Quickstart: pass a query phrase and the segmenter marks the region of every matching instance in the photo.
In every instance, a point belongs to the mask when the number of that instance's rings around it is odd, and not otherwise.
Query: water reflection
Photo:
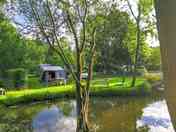
[[[150,132],[174,132],[174,129],[172,125],[170,116],[168,110],[167,105],[165,100],[161,100],[163,101],[158,101],[154,103],[147,105],[148,106],[144,108],[143,111],[142,117],[137,121],[137,128],[143,127],[147,126],[148,127]]]
[[[116,97],[112,98],[92,98],[90,102],[90,107],[89,119],[91,123],[93,128],[96,129],[96,132],[174,132],[167,109],[166,102],[160,98],[152,97],[133,97],[119,98]],[[55,102],[46,102],[24,106],[19,106],[12,108],[0,108],[0,132],[75,132],[76,124],[76,105],[74,100],[59,100]]]
[[[71,104],[76,104],[73,102],[71,103],[70,104],[72,105],[70,113],[66,116],[62,110],[61,112],[61,109],[55,105],[53,105],[50,107],[45,109],[37,114],[37,115],[33,120],[32,125],[34,132],[75,132],[76,130],[76,126],[75,107],[73,106],[76,106]]]

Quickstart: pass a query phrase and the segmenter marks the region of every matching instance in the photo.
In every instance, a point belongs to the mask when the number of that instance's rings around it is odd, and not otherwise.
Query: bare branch
[[[63,49],[59,46],[59,49],[61,50],[57,50],[54,46],[54,42],[51,42],[48,36],[45,31],[45,29],[43,23],[42,23],[39,15],[35,9],[33,5],[31,0],[30,1],[31,8],[37,23],[38,23],[40,29],[45,38],[46,38],[47,42],[52,49],[54,51],[59,54],[60,58],[61,57],[68,69],[71,73],[76,82],[80,84],[80,86],[81,86],[80,82],[78,80],[76,75],[75,75],[73,70],[69,64],[69,63],[65,57],[65,54],[62,53],[64,52]],[[58,46],[59,44],[60,46],[58,39],[57,40]],[[53,26],[55,25],[53,22]],[[54,34],[55,35],[56,35],[55,31]],[[52,21],[54,22],[53,19]]]
[[[131,13],[136,21],[137,21],[137,18],[134,13],[132,9],[132,7],[129,1],[130,0],[127,0],[127,3],[129,7]]]
[[[62,58],[64,61],[64,62],[66,65],[68,69],[71,73],[73,77],[77,83],[81,83],[78,81],[78,79],[73,70],[71,66],[70,67],[70,62],[68,58],[67,58],[61,45],[58,39],[56,32],[56,27],[55,23],[51,10],[49,6],[49,4],[48,0],[47,1],[47,2],[46,6],[48,10],[49,16],[51,20],[51,22],[53,26],[53,34],[55,38],[60,51],[62,56]]]
[[[77,52],[78,53],[80,51],[79,46],[78,36],[77,35],[76,30],[72,21],[69,10],[66,10],[66,13],[69,26],[73,34],[75,40],[75,44]]]
[[[39,15],[35,10],[33,3],[33,1],[31,0],[29,0],[29,3],[31,7],[32,11],[32,12],[37,23],[41,32],[47,41],[50,46],[52,47],[53,46],[49,39],[48,35],[46,34],[45,29],[42,23],[41,22],[40,16]]]
[[[83,18],[82,22],[83,28],[83,38],[80,51],[82,52],[84,50],[86,38],[86,20],[87,16],[88,8],[87,0],[84,0],[85,4],[85,9]]]

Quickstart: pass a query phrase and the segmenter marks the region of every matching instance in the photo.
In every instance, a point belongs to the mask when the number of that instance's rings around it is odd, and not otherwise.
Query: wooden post
[[[155,0],[156,13],[157,17],[157,25],[159,33],[159,37],[161,49],[162,67],[164,75],[164,80],[166,89],[165,91],[165,95],[167,102],[169,110],[172,120],[173,124],[176,130],[176,0]]]

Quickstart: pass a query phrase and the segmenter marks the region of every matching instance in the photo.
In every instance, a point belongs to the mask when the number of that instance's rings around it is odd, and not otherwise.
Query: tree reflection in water
[[[168,112],[167,107],[165,101],[160,101],[164,99],[157,97],[153,97],[149,96],[149,97],[125,97],[120,98],[116,97],[110,98],[92,98],[90,101],[90,119],[92,127],[96,129],[96,132],[141,132],[175,132],[172,131]],[[76,104],[74,100],[59,100],[55,102],[46,102],[34,104],[23,106],[19,106],[12,108],[7,108],[5,107],[0,109],[0,132],[75,132],[76,124]]]

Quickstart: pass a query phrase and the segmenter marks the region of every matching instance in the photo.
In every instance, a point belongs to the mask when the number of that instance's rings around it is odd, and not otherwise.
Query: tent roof
[[[41,64],[40,67],[43,71],[63,71],[64,69],[63,68],[59,66],[55,66],[48,64]]]

